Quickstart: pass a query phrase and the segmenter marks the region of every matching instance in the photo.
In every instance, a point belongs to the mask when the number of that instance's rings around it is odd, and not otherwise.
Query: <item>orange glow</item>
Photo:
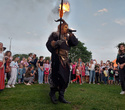
[[[70,10],[70,5],[67,1],[66,3],[63,3],[62,11],[61,8],[61,3],[59,6],[59,14],[62,19],[64,13],[67,12],[71,11]]]

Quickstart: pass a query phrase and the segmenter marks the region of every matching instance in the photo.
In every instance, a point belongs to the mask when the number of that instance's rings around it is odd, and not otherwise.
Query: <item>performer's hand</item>
[[[58,40],[55,42],[55,46],[59,46],[65,41],[61,40]]]
[[[69,35],[69,37],[73,36],[74,34],[70,32]]]

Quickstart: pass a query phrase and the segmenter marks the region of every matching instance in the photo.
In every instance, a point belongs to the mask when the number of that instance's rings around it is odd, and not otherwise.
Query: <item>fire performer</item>
[[[59,96],[58,100],[63,103],[71,103],[67,101],[64,98],[65,89],[67,88],[69,80],[70,69],[69,65],[68,52],[70,49],[70,47],[75,46],[78,44],[78,41],[74,34],[71,31],[71,29],[69,32],[68,25],[63,19],[60,19],[56,21],[58,22],[59,21],[63,22],[58,27],[58,28],[57,32],[53,32],[50,36],[46,44],[46,45],[48,49],[51,53],[52,54],[51,58],[52,63],[51,68],[52,66],[52,71],[49,78],[50,88],[50,92],[49,94],[52,102],[55,104],[57,103],[57,100],[55,94],[58,90],[59,94]],[[59,38],[59,33],[61,33],[60,37],[60,41],[58,38]],[[61,30],[60,28],[61,26]]]

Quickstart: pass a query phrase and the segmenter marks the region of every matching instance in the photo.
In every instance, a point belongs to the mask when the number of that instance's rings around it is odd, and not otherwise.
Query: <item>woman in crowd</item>
[[[96,60],[91,60],[90,63],[89,67],[90,69],[90,74],[89,83],[90,85],[92,81],[94,85],[95,83],[95,64],[96,66],[97,62]],[[92,62],[95,61],[96,63]]]
[[[11,70],[11,76],[6,86],[6,88],[10,88],[13,87],[14,89],[15,85],[17,76],[17,71],[18,65],[17,61],[19,60],[17,56],[14,60],[14,62],[13,60],[10,64]]]
[[[119,67],[119,71],[121,86],[122,90],[120,94],[125,94],[125,44],[124,43],[120,43],[118,46],[118,50],[119,48],[118,52],[117,59],[116,61]]]
[[[26,72],[25,75],[24,80],[24,84],[29,85],[31,85],[33,83],[34,77],[32,76],[34,76],[36,71],[35,70],[33,74],[32,71],[32,67],[29,67]]]
[[[44,71],[43,60],[43,56],[40,56],[38,63],[38,82],[39,84],[43,84],[43,79]]]
[[[10,55],[12,55],[11,51],[6,51],[5,56],[5,70],[7,81],[10,79],[10,75],[11,69],[10,64],[12,60],[12,56]]]
[[[5,87],[4,73],[4,67],[5,59],[3,51],[3,43],[0,42],[0,91],[2,91]]]
[[[44,65],[44,81],[46,85],[48,82],[48,74],[49,76],[50,67],[49,60],[46,60],[46,63]]]

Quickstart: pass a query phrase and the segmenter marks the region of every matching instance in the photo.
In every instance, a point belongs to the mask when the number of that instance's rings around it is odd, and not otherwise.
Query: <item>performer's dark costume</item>
[[[64,98],[64,93],[66,88],[67,88],[69,80],[70,69],[69,66],[68,52],[70,49],[70,47],[75,46],[78,44],[78,41],[76,37],[72,34],[69,36],[65,35],[61,35],[61,39],[59,40],[63,40],[62,41],[61,45],[59,45],[57,46],[52,44],[53,40],[54,42],[58,42],[57,41],[59,37],[59,32],[53,32],[50,36],[46,44],[46,45],[48,49],[52,54],[51,58],[52,62],[52,66],[51,64],[52,70],[49,78],[50,86],[50,95],[52,102],[58,101],[57,100],[55,97],[55,92],[58,91],[59,91],[59,101],[63,102],[64,103],[68,103]],[[63,38],[66,37],[66,40]]]

